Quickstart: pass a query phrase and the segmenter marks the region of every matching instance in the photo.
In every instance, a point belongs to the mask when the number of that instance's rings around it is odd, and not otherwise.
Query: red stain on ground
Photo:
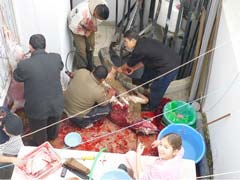
[[[157,137],[158,133],[153,135],[139,135],[129,129],[125,129],[125,127],[123,131],[121,127],[111,122],[108,118],[105,118],[95,123],[94,123],[93,127],[86,129],[82,129],[78,127],[72,123],[68,120],[61,123],[60,126],[58,137],[56,140],[50,142],[53,146],[53,147],[61,149],[66,147],[64,143],[64,137],[70,132],[77,132],[81,134],[82,138],[82,144],[73,149],[79,150],[94,151],[98,151],[104,147],[108,148],[108,152],[119,153],[125,153],[131,150],[136,150],[137,144],[140,142],[145,145],[144,155],[152,155],[157,156],[157,149],[152,149],[151,144]],[[29,129],[27,121],[24,115],[23,108],[16,113],[21,116],[24,121],[24,134],[28,133]],[[171,100],[163,98],[163,99],[159,107],[153,115],[158,115],[162,113],[164,105]],[[153,119],[153,123],[157,126],[159,130],[163,129],[164,127],[161,122],[161,116]]]
[[[157,149],[151,149],[151,143],[156,139],[158,134],[151,135],[145,136],[147,135],[138,135],[134,132],[132,130],[128,129],[121,130],[121,127],[111,122],[109,119],[105,118],[105,119],[99,121],[95,123],[93,127],[86,129],[82,129],[76,126],[69,121],[68,120],[60,124],[59,137],[54,143],[52,143],[55,148],[64,148],[64,138],[67,133],[72,132],[78,132],[82,135],[83,143],[74,149],[81,150],[94,151],[98,151],[104,147],[108,148],[109,152],[118,153],[125,153],[131,150],[136,150],[137,144],[140,142],[145,145],[144,155],[157,155]],[[155,115],[161,114],[163,110],[164,105],[172,100],[164,98],[163,98],[163,99],[159,107],[154,114]],[[153,123],[157,126],[159,130],[163,129],[164,127],[161,122],[161,116],[154,118]]]
[[[140,135],[135,134],[132,130],[127,129],[121,130],[120,126],[116,125],[106,118],[96,123],[95,123],[93,127],[86,129],[82,129],[76,126],[69,121],[66,121],[61,124],[59,132],[58,139],[51,144],[56,148],[64,148],[64,138],[67,133],[72,132],[77,132],[81,134],[82,138],[82,144],[75,148],[73,148],[77,150],[98,151],[104,147],[108,148],[109,152],[120,153],[125,153],[130,150],[136,150],[137,145],[140,141],[147,147],[145,153],[151,155],[156,155],[156,152],[151,149],[151,143],[155,140],[157,135],[152,135],[148,136]]]

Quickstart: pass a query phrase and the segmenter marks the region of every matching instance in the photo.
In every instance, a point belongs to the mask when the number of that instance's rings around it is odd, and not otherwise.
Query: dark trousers
[[[14,164],[10,163],[0,163],[0,179],[11,179],[11,177],[13,172],[14,166]],[[3,154],[3,156],[16,157],[16,156],[9,155],[5,154]]]
[[[75,51],[72,67],[72,71],[77,70],[75,69],[85,68],[89,69],[91,72],[93,67],[92,60],[92,53],[94,49],[95,45],[95,34],[93,31],[90,36],[86,38],[87,37],[75,34],[72,34],[74,39],[74,45],[76,48],[76,53]]]
[[[9,163],[0,163],[0,178],[1,180],[4,179],[11,179],[12,173],[13,173],[14,165],[15,164]]]
[[[70,119],[70,121],[71,121],[75,124],[81,128],[85,128],[86,127],[92,123],[95,122],[109,114],[111,110],[111,104],[109,104],[105,106],[99,106],[93,109],[87,114],[83,117],[82,118],[76,117]]]
[[[53,140],[57,137],[58,133],[59,125],[57,124],[41,130],[33,134],[32,145],[34,145],[38,146],[44,142],[49,140]],[[60,118],[60,116],[58,117],[50,117],[47,119],[29,119],[29,122],[30,128],[32,132],[40,129],[47,126],[52,124],[58,122]]]
[[[150,91],[150,101],[149,103],[150,109],[155,110],[159,106],[160,102],[166,91],[169,85],[175,78],[177,74],[177,70],[176,70],[157,79],[151,82]],[[158,76],[159,76],[156,71],[155,73],[154,70],[150,69],[145,69],[142,78],[142,83],[146,82]]]

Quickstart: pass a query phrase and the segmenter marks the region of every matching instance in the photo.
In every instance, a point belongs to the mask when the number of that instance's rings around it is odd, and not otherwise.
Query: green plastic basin
[[[177,124],[179,123],[188,125],[194,128],[196,128],[196,112],[194,108],[189,104],[183,101],[171,101],[164,106],[163,113],[164,113],[163,118],[163,122],[165,125],[172,124]]]

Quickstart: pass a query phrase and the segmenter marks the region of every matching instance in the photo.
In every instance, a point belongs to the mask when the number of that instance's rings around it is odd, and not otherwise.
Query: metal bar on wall
[[[213,26],[214,22],[217,12],[219,5],[219,1],[212,1],[208,17],[207,22],[204,33],[201,47],[200,51],[200,55],[206,52],[209,40],[211,34],[211,30]],[[190,101],[194,100],[196,95],[200,78],[203,65],[203,61],[205,56],[200,56],[198,62],[194,76],[190,93],[189,100]]]

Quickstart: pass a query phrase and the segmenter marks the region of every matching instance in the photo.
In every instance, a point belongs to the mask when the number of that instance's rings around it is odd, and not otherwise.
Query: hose
[[[101,148],[97,155],[96,156],[96,157],[91,167],[89,178],[89,180],[92,180],[93,171],[99,158],[103,151],[107,151],[109,150],[105,147],[103,148]]]

